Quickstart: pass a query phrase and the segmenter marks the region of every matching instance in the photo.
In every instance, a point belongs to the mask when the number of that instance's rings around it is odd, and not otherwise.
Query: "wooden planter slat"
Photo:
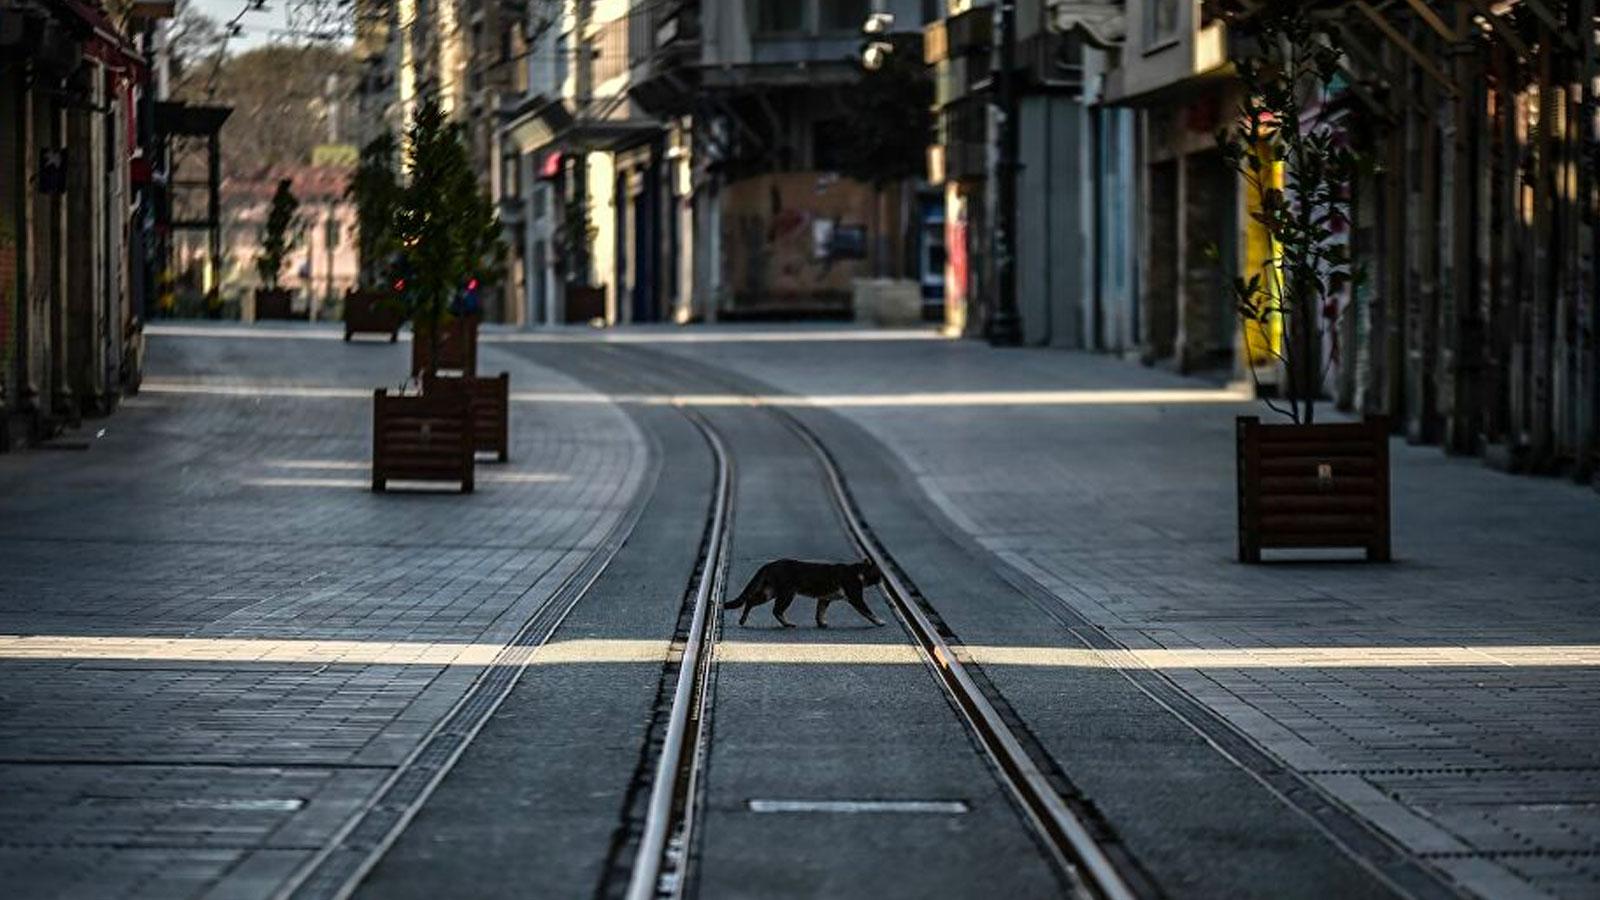
[[[1365,495],[1351,496],[1325,495],[1277,495],[1260,497],[1259,508],[1262,514],[1298,512],[1307,513],[1320,513],[1343,512],[1362,514],[1375,514],[1376,505],[1372,497]]]
[[[1360,422],[1313,425],[1262,425],[1257,417],[1239,417],[1236,426],[1238,493],[1239,559],[1244,562],[1259,562],[1262,548],[1365,547],[1369,561],[1390,559],[1388,426],[1385,418],[1373,417]]]
[[[1297,477],[1278,477],[1258,476],[1258,488],[1266,495],[1294,495],[1313,497],[1322,495],[1335,496],[1359,496],[1370,497],[1375,494],[1377,478],[1356,476],[1340,477],[1336,473],[1331,482],[1326,484],[1313,475]]]
[[[436,366],[438,370],[474,375],[476,371],[477,357],[477,343],[480,319],[478,315],[451,318],[442,324]],[[428,367],[431,337],[429,328],[416,328],[413,335],[412,352],[412,375],[425,375]]]
[[[286,289],[274,289],[258,288],[255,292],[255,319],[260,320],[286,320],[294,318],[292,311],[293,293]]]
[[[398,311],[391,309],[383,302],[384,298],[382,292],[365,290],[351,290],[346,293],[344,304],[344,340],[348,342],[356,333],[387,333],[391,343],[397,341],[398,333],[404,319]]]
[[[374,394],[372,489],[384,492],[390,480],[457,481],[465,494],[474,490],[474,420],[469,399],[459,390],[446,387],[416,396],[392,396],[380,388]]]
[[[1275,534],[1268,538],[1263,538],[1260,549],[1312,549],[1335,548],[1366,548],[1370,545],[1371,537],[1369,532],[1353,532],[1344,534],[1330,533],[1304,534]]]
[[[1371,476],[1376,470],[1376,462],[1370,458],[1328,456],[1324,457],[1306,456],[1282,457],[1263,456],[1261,462],[1262,472],[1272,474],[1297,474],[1308,473],[1314,477],[1321,465],[1329,465],[1335,475],[1343,474]]]
[[[498,462],[509,460],[509,373],[503,372],[494,377],[444,376],[424,380],[424,392],[431,390],[430,385],[440,383],[467,391],[471,399],[475,451],[494,454]]]
[[[1263,531],[1272,534],[1346,534],[1351,533],[1368,534],[1376,523],[1377,517],[1372,515],[1327,514],[1294,513],[1286,514],[1261,515],[1261,524]]]

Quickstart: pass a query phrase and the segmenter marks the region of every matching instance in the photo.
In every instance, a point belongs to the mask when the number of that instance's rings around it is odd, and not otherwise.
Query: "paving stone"
[[[1306,771],[1334,796],[1419,853],[1454,847],[1461,856],[1428,859],[1468,888],[1493,896],[1531,895],[1594,896],[1600,889],[1596,860],[1600,807],[1588,797],[1600,763],[1600,669],[1593,649],[1600,644],[1600,508],[1592,492],[1565,482],[1504,475],[1430,447],[1393,446],[1395,565],[1324,561],[1235,564],[1233,416],[1261,411],[1218,394],[1213,402],[1171,402],[1172,391],[1204,389],[1204,385],[1102,356],[1039,350],[996,350],[973,341],[808,339],[745,341],[731,328],[717,340],[685,344],[665,336],[655,348],[716,365],[852,419],[894,453],[955,525],[1130,648],[1196,650],[1195,669],[1168,671],[1174,682],[1290,766]],[[1204,656],[1249,648],[1345,648],[1363,655],[1362,664],[1320,665],[1314,655],[1292,666],[1239,668],[1206,664]],[[1458,649],[1507,647],[1573,663],[1530,665]],[[1036,399],[1051,391],[1126,392],[1115,404]],[[1438,664],[1409,665],[1418,648],[1445,648]],[[1529,767],[1561,770],[1547,779],[1521,775]],[[1505,847],[1526,847],[1527,856],[1505,857]]]
[[[398,383],[408,347],[328,341],[162,335],[154,329],[145,393],[129,400],[85,454],[24,453],[0,458],[0,635],[55,636],[75,653],[26,659],[0,648],[0,884],[16,897],[268,897],[367,800],[473,683],[482,666],[420,664],[407,657],[462,646],[504,644],[594,547],[635,499],[648,451],[636,427],[610,403],[517,402],[512,411],[512,462],[480,465],[478,491],[470,496],[368,492],[371,387]],[[511,371],[514,388],[584,396],[580,384],[488,347],[480,365]],[[274,661],[290,646],[343,647],[317,662]],[[180,639],[206,658],[131,643],[153,638]],[[335,388],[334,396],[282,395],[308,385]]]

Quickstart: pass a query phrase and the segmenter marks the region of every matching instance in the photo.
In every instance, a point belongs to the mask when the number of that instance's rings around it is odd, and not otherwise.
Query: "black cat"
[[[869,560],[853,563],[827,563],[780,559],[765,564],[758,570],[740,594],[725,604],[726,609],[744,607],[738,623],[744,625],[753,608],[770,600],[775,601],[774,616],[784,627],[795,627],[783,616],[797,594],[817,598],[816,623],[819,628],[826,628],[825,615],[830,603],[842,597],[858,612],[875,625],[881,626],[886,623],[877,617],[866,604],[863,597],[863,588],[881,583],[883,573]]]

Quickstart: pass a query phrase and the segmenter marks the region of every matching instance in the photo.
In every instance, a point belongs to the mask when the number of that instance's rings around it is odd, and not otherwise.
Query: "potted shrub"
[[[561,319],[563,323],[604,324],[606,319],[606,292],[604,287],[591,285],[588,279],[589,248],[599,231],[589,220],[587,205],[581,197],[573,197],[565,204],[559,225],[555,231],[555,264],[563,285],[564,307]]]
[[[299,202],[292,192],[292,179],[285,178],[279,181],[270,204],[267,220],[261,232],[261,249],[254,263],[263,286],[255,290],[255,315],[256,319],[291,319],[292,292],[279,286],[279,280],[289,252],[294,245]]]
[[[347,292],[343,306],[344,340],[348,342],[355,333],[387,333],[391,343],[396,341],[403,317],[399,304],[385,278],[384,265],[394,252],[394,230],[401,189],[396,169],[396,143],[392,134],[385,130],[362,148],[359,164],[345,195],[356,206],[359,262],[358,286]]]
[[[1340,50],[1334,25],[1293,0],[1213,4],[1214,11],[1225,18],[1236,50],[1234,62],[1243,90],[1236,117],[1217,134],[1222,157],[1245,181],[1252,219],[1264,229],[1271,249],[1258,268],[1231,279],[1231,298],[1242,321],[1247,366],[1255,379],[1257,357],[1281,368],[1284,389],[1278,400],[1262,398],[1286,422],[1266,424],[1257,417],[1239,417],[1236,426],[1239,560],[1258,563],[1262,548],[1355,547],[1364,549],[1369,560],[1390,559],[1388,425],[1381,416],[1359,422],[1317,423],[1316,411],[1329,365],[1336,359],[1339,300],[1356,277],[1346,239],[1351,222],[1350,189],[1362,159],[1345,143],[1345,132],[1333,115]],[[1281,346],[1273,333],[1282,327]]]
[[[507,432],[509,378],[476,379],[476,302],[478,278],[498,245],[498,225],[491,202],[480,191],[457,125],[447,120],[435,95],[422,96],[408,131],[407,182],[399,192],[393,222],[396,253],[391,276],[403,316],[412,324],[414,334],[412,374],[419,379],[421,391],[396,396],[381,390],[375,394],[373,488],[384,491],[390,478],[459,479],[464,491],[472,491],[471,469],[478,445],[475,425],[490,404],[497,420],[489,432]],[[443,368],[460,368],[460,377],[439,377]]]

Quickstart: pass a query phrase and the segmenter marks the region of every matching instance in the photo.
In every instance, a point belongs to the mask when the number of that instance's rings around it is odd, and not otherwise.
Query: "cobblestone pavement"
[[[909,334],[871,342],[866,334],[716,330],[628,333],[621,336],[713,364],[845,415],[890,447],[954,524],[1138,654],[1084,660],[1100,665],[1151,665],[1277,758],[1462,886],[1485,896],[1596,896],[1600,886],[1600,496],[1570,483],[1504,475],[1431,448],[1395,444],[1393,457],[1395,565],[1319,560],[1245,566],[1234,563],[1233,416],[1262,412],[1229,392],[1109,358],[1040,350],[1003,350]]]
[[[339,343],[336,332],[312,328],[253,331],[199,326],[154,330],[146,388],[117,414],[73,437],[88,449],[37,450],[0,458],[0,840],[0,893],[11,897],[266,896],[326,843],[467,690],[499,649],[633,504],[646,470],[647,450],[636,427],[610,403],[515,403],[510,464],[481,466],[474,496],[369,493],[370,389],[399,382],[408,362],[406,344]],[[489,347],[479,367],[511,371],[513,390],[529,387],[595,397],[570,379]]]

